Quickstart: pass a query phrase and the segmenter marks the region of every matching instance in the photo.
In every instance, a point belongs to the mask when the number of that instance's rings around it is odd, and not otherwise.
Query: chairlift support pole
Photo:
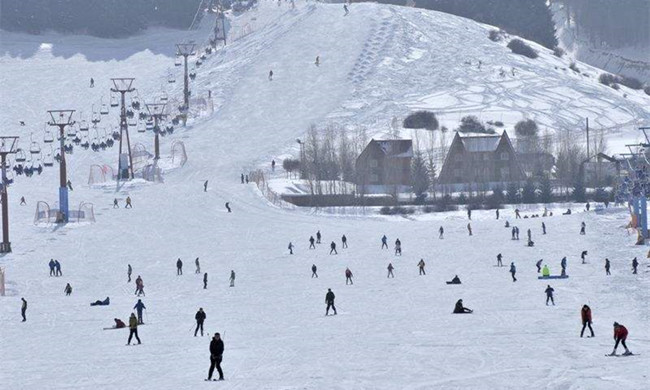
[[[68,190],[67,183],[67,166],[65,154],[65,127],[72,125],[76,122],[72,120],[72,116],[75,110],[48,110],[49,115],[50,113],[51,121],[47,123],[51,126],[57,126],[59,130],[60,151],[61,155],[59,164],[60,168],[59,204],[59,211],[56,219],[56,223],[67,223],[69,219]]]
[[[135,178],[134,177],[132,157],[126,112],[126,104],[125,95],[136,90],[132,86],[134,78],[111,78],[115,88],[111,88],[111,91],[121,93],[120,131],[118,166],[117,180],[119,184],[120,177],[128,180]],[[126,170],[126,176],[122,177],[122,162],[123,140],[126,135],[126,145],[128,152],[128,167]]]
[[[188,57],[194,53],[195,47],[195,43],[182,43],[180,44],[176,44],[177,50],[177,55],[184,57],[184,88],[183,92],[184,98],[184,109],[186,113],[189,108],[189,98],[190,94],[189,87],[188,64]]]
[[[147,103],[146,106],[148,110],[150,115],[154,120],[154,135],[155,133],[154,142],[154,160],[158,161],[160,157],[159,146],[159,121],[169,115],[164,112],[165,110],[166,104],[162,103]]]
[[[9,185],[6,172],[6,156],[16,152],[15,146],[19,137],[15,136],[0,136],[1,143],[0,152],[0,162],[2,165],[2,182],[0,185],[0,195],[2,203],[2,225],[3,233],[2,237],[3,239],[1,244],[0,242],[0,253],[8,253],[12,252],[11,245],[9,238],[8,198],[8,185]]]

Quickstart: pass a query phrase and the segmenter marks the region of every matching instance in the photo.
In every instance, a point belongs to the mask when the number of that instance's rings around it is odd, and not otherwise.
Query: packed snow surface
[[[538,47],[541,59],[531,60],[510,53],[504,44],[487,40],[488,26],[436,12],[372,4],[353,4],[344,18],[342,5],[301,3],[294,9],[272,2],[232,20],[237,39],[206,59],[192,85],[193,96],[213,95],[215,113],[194,119],[161,142],[164,156],[175,138],[184,141],[190,159],[184,167],[165,173],[165,183],[91,187],[86,184],[91,163],[116,165],[117,148],[95,153],[77,148],[68,160],[72,207],[83,201],[94,203],[97,223],[60,226],[34,226],[35,201],[56,202],[58,179],[56,167],[28,179],[21,175],[9,189],[12,253],[0,258],[6,273],[7,296],[0,299],[0,382],[3,389],[92,389],[103,388],[178,389],[202,386],[236,389],[640,389],[648,387],[650,294],[645,247],[638,247],[624,228],[630,218],[625,208],[561,216],[515,221],[512,210],[504,210],[499,221],[491,211],[474,211],[470,238],[464,212],[400,218],[329,215],[270,205],[253,184],[239,184],[239,175],[291,149],[310,124],[331,121],[385,131],[391,118],[418,108],[432,109],[450,125],[469,113],[512,124],[523,117],[531,117],[552,129],[579,129],[585,116],[623,142],[636,139],[636,125],[649,119],[648,99],[634,91],[614,91],[596,82],[597,70],[581,64],[590,78],[561,69],[569,64]],[[107,103],[110,77],[135,77],[139,95],[147,103],[165,93],[178,100],[181,77],[173,63],[173,43],[188,39],[205,43],[211,27],[206,21],[197,32],[155,31],[120,41],[46,35],[38,37],[2,32],[0,72],[1,133],[41,142],[46,109],[75,108],[88,116],[102,94]],[[133,282],[127,284],[127,263],[145,282],[146,325],[139,328],[141,346],[126,347],[127,330],[101,330],[118,318],[126,322],[136,301]],[[568,256],[570,279],[549,281],[556,291],[555,306],[544,305],[546,281],[538,280],[534,263],[542,257],[556,274],[563,256]],[[204,383],[209,365],[209,336],[218,331],[223,335],[225,383]],[[630,331],[628,346],[640,356],[611,359],[613,321],[623,323]],[[596,338],[579,338],[581,305],[591,305]],[[193,337],[194,315],[200,306],[207,312],[206,337]],[[326,288],[335,292],[338,316],[324,317]],[[517,282],[512,282],[507,267],[495,267],[497,253],[518,266]],[[60,259],[63,277],[49,277],[47,263],[51,258]],[[473,315],[451,315],[455,301],[462,298]],[[131,132],[133,140],[152,148],[152,134]],[[522,241],[511,240],[505,219],[521,228]],[[209,279],[207,290],[193,268],[196,256]],[[321,230],[324,243],[309,251],[308,238]],[[28,300],[27,323],[20,322],[20,297]],[[391,243],[400,238],[404,255],[394,257]],[[89,307],[89,303],[110,296],[110,307]],[[631,275],[631,258],[641,260],[640,274]],[[443,282],[458,274],[464,284],[450,287]],[[354,273],[354,286],[345,286],[345,267]],[[526,231],[531,228],[535,247],[524,247]],[[176,258],[184,260],[184,275],[176,276]],[[612,260],[612,276],[605,277],[604,258]],[[420,277],[416,265],[422,257],[428,274]],[[166,81],[169,67],[178,80],[171,88]],[[339,255],[328,255],[330,241],[337,241]],[[385,278],[389,261],[395,266],[395,279]],[[391,249],[381,250],[380,237],[387,234]],[[231,269],[237,273],[236,287],[227,284]],[[310,278],[310,265],[317,264],[319,278]],[[587,265],[579,263],[582,250],[589,250]],[[133,198],[133,209],[123,209],[126,196]],[[68,281],[74,289],[69,298],[62,292]],[[340,248],[341,235],[346,234],[350,248]],[[578,235],[581,221],[587,223],[587,235]],[[445,239],[438,239],[438,226],[445,226]],[[548,235],[541,235],[541,221],[546,223]],[[95,88],[87,88],[90,76],[96,80]],[[119,199],[120,209],[112,209],[113,198]],[[230,202],[233,212],[227,214],[223,203]],[[295,245],[293,256],[286,249],[290,241]],[[542,212],[539,206],[523,213]],[[28,206],[17,205],[23,195]]]

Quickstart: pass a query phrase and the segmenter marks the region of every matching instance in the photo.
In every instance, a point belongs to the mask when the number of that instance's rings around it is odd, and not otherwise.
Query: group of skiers
[[[50,276],[54,276],[57,277],[62,276],[61,265],[59,261],[54,259],[51,259],[49,263],[48,262],[50,272]]]

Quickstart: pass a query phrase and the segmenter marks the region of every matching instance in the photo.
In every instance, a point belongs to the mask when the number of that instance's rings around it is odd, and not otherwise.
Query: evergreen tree
[[[553,199],[552,194],[552,187],[550,179],[548,175],[543,175],[540,181],[540,202],[546,204],[551,203]]]
[[[507,194],[506,196],[508,203],[512,204],[516,204],[519,203],[519,187],[517,183],[515,182],[509,182],[506,190]]]
[[[413,191],[418,198],[427,191],[429,187],[429,174],[426,166],[426,162],[421,152],[417,151],[414,156],[412,163],[412,183]]]
[[[530,178],[529,177],[526,181],[522,191],[522,199],[523,203],[527,203],[529,204],[536,203],[536,187],[534,181]]]
[[[572,194],[574,201],[579,202],[585,202],[586,200],[586,190],[585,188],[583,174],[581,173],[576,176],[576,178]]]

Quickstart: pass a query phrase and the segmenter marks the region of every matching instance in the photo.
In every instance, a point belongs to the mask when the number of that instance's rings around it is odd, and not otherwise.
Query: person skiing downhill
[[[544,259],[541,259],[537,261],[536,264],[537,269],[537,273],[540,273],[541,271],[541,267],[543,260]]]
[[[128,280],[127,283],[130,283],[131,279],[132,272],[132,268],[130,264],[128,264],[127,273]]]
[[[91,76],[90,81],[90,88],[94,88],[94,80]]]
[[[27,302],[24,298],[23,296],[21,299],[22,303],[21,310],[22,322],[26,322],[26,318]]]
[[[608,258],[606,258],[605,261],[605,265],[606,275],[611,275],[610,268],[610,262]]]
[[[542,227],[543,235],[546,235],[546,226],[544,222],[542,222]]]
[[[201,272],[199,258],[198,256],[195,260],[195,265],[196,267],[195,274],[200,274]]]
[[[400,256],[402,255],[401,242],[398,237],[395,242],[395,254],[397,257],[398,253]]]
[[[328,315],[330,307],[331,309],[332,307],[335,316],[337,313],[334,303],[335,299],[335,295],[329,287],[325,299],[325,303],[327,304],[326,311],[326,316]]]
[[[232,211],[230,207],[230,202],[226,202],[225,205],[226,208],[228,213],[231,213]]]
[[[234,270],[231,270],[230,279],[229,278],[230,283],[230,287],[234,287],[235,285],[235,280],[236,276]]]
[[[126,201],[125,209],[126,208],[132,208],[132,204],[130,196],[127,196]]]
[[[615,356],[617,348],[620,342],[625,349],[623,355],[627,356],[632,354],[627,347],[625,342],[628,335],[628,331],[625,326],[622,325],[617,322],[614,322],[614,336],[615,344],[614,349],[610,355]]]
[[[318,278],[317,269],[317,267],[314,263],[311,268],[312,273],[311,278]]]
[[[443,226],[440,226],[439,231],[439,239],[443,239],[444,237],[444,230]]]
[[[207,289],[208,275],[207,271],[205,274],[204,272],[203,281],[204,287],[202,288]]]
[[[467,228],[469,236],[472,236],[472,230],[471,225],[469,222],[467,225]]]
[[[207,192],[208,185],[208,181],[207,179],[204,183],[204,192]]]
[[[584,332],[586,327],[588,326],[591,333],[591,337],[594,337],[594,332],[591,325],[592,323],[592,315],[591,310],[589,306],[585,304],[582,308],[581,311],[582,328],[581,330],[580,337],[583,337]]]
[[[639,263],[638,262],[637,257],[633,257],[635,258],[632,261],[632,266],[633,274],[637,274],[637,268]]]
[[[512,263],[511,261],[510,271],[508,272],[510,272],[512,276],[513,282],[516,282],[517,280],[515,276],[516,272],[516,268],[513,261]]]
[[[321,244],[321,234],[319,229],[316,234],[316,242],[317,244]]]
[[[67,283],[65,288],[64,291],[66,295],[67,296],[71,295],[72,291],[72,287],[71,287],[70,283]]]
[[[143,315],[143,310],[147,308],[146,307],[142,301],[140,300],[142,299],[138,299],[138,301],[134,307],[134,308],[137,312],[138,325],[139,324],[143,324],[143,318],[142,313]]]
[[[138,325],[138,321],[135,315],[135,313],[132,313],[129,319],[129,325],[130,331],[127,343],[127,345],[130,345],[130,343],[134,335],[139,344],[141,344],[141,340],[139,338],[137,330]]]
[[[221,365],[224,349],[224,344],[220,337],[220,333],[215,333],[209,347],[210,355],[210,362],[211,362],[208,374],[206,381],[211,381],[214,370],[216,368],[218,372],[219,376],[218,380],[220,381],[224,380],[224,377]]]
[[[549,300],[551,301],[554,306],[554,299],[553,295],[554,289],[549,285],[548,284],[546,290],[545,288],[546,298],[546,304],[548,307]]]
[[[499,220],[500,216],[500,214],[499,209],[496,209],[496,219]]]
[[[315,65],[318,67],[320,64],[320,60],[319,56],[316,56]]]
[[[335,253],[333,254],[338,254],[336,250],[336,244],[333,240],[330,245],[330,247],[331,249],[329,254],[331,255],[333,251]]]
[[[382,238],[381,237],[382,244],[381,249],[388,249],[387,238],[384,234]]]
[[[118,208],[119,208],[118,199],[116,198],[114,198],[113,207],[113,209]]]
[[[349,14],[349,10],[346,3],[345,5],[344,3],[344,7],[343,7],[345,12],[344,16],[347,16]]]
[[[388,268],[387,266],[388,273],[387,278],[394,278],[393,270],[394,268],[392,264],[393,263],[389,263]]]
[[[288,248],[290,252],[290,253],[288,254],[293,255],[293,250],[294,246],[291,241],[288,246]]]
[[[268,80],[271,81],[273,80],[273,71],[271,70],[269,71]]]
[[[313,236],[310,236],[309,240],[310,244],[309,249],[316,249],[314,244],[315,240]]]
[[[502,255],[500,252],[497,256],[497,266],[501,267],[503,266],[502,261]]]
[[[196,327],[194,334],[194,337],[197,337],[197,333],[200,328],[201,335],[203,338],[203,328],[204,320],[206,319],[206,315],[202,308],[199,308],[199,309],[195,315],[195,319],[197,324]]]
[[[346,281],[346,285],[348,285],[348,281],[352,286],[353,282],[352,279],[353,275],[350,269],[348,268],[347,267],[345,271]]]
[[[342,247],[343,249],[348,248],[347,242],[347,238],[344,234],[341,239],[342,241]]]
[[[585,235],[586,233],[586,225],[584,221],[582,222],[581,223],[580,235]]]
[[[426,275],[425,268],[425,263],[423,259],[421,259],[418,264],[419,270],[419,275]]]
[[[179,276],[183,274],[182,270],[183,264],[183,263],[179,257],[176,263],[177,271],[177,276]]]
[[[26,205],[26,201],[24,196],[21,196],[20,203],[21,207],[23,205]]]
[[[471,219],[472,210],[469,207],[467,210],[467,216],[470,221]]]

